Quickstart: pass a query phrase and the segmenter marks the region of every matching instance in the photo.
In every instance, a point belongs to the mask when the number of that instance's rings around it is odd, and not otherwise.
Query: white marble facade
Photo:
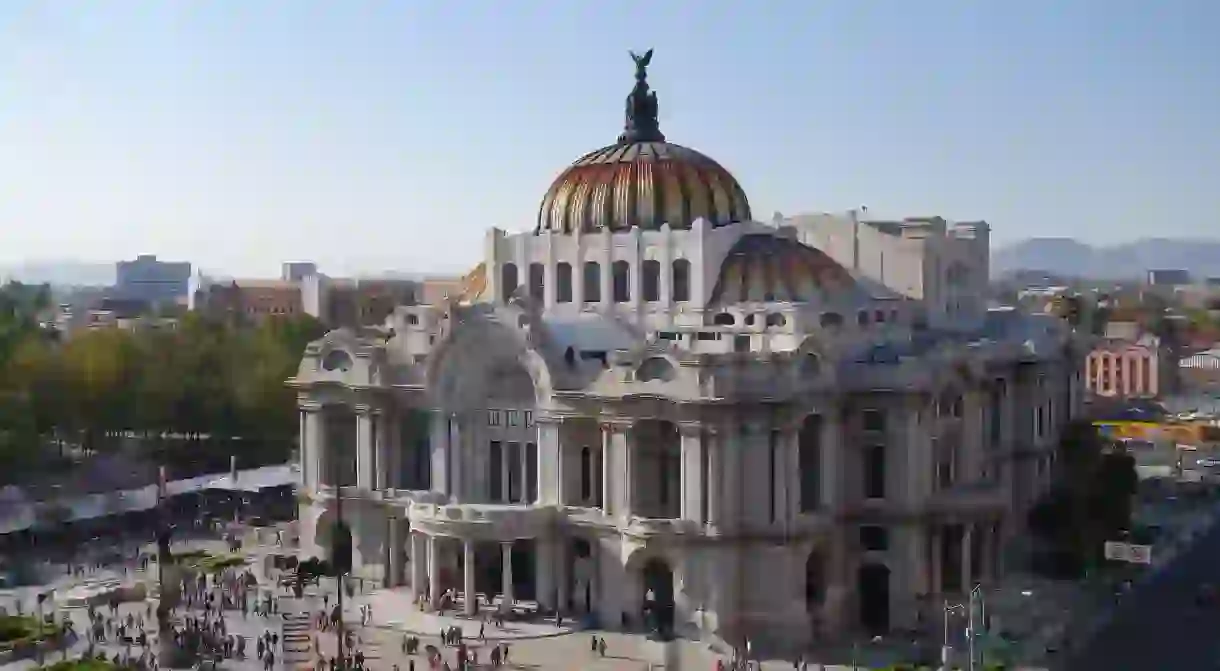
[[[466,279],[465,292],[443,305],[400,307],[382,328],[334,331],[309,347],[294,380],[301,407],[302,552],[323,555],[334,526],[336,486],[343,485],[345,523],[354,534],[356,572],[436,599],[447,589],[597,616],[604,627],[642,627],[644,599],[672,607],[672,624],[679,634],[732,644],[797,648],[815,637],[860,629],[911,628],[938,616],[939,598],[996,578],[1003,570],[1002,547],[1023,525],[1024,512],[1048,482],[1058,428],[1080,407],[1082,352],[1054,318],[986,308],[987,226],[928,220],[817,226],[805,218],[765,223],[701,217],[683,226],[655,220],[597,227],[583,209],[573,231],[556,224],[517,234],[489,232],[483,260]],[[878,244],[894,250],[889,270],[875,262]],[[555,210],[549,193],[540,220]]]

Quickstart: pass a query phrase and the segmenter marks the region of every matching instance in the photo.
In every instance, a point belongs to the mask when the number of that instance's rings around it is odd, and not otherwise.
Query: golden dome
[[[657,231],[665,222],[674,228],[690,228],[695,219],[704,218],[714,227],[750,220],[751,214],[746,194],[734,177],[714,160],[695,150],[667,142],[658,125],[656,93],[649,90],[646,69],[652,54],[651,50],[642,56],[632,55],[637,65],[636,86],[626,100],[626,128],[617,143],[586,154],[561,173],[547,192],[540,207],[536,232],[591,233],[607,229],[614,232],[638,228]]]
[[[746,302],[801,302],[852,288],[857,283],[848,270],[821,251],[792,239],[769,234],[748,234],[741,237],[729,251],[721,265],[711,302],[716,305]]]

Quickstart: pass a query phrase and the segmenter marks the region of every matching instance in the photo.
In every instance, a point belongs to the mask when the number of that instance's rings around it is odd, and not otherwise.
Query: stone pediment
[[[359,386],[378,386],[385,383],[382,372],[387,368],[384,336],[364,337],[349,329],[343,328],[331,331],[319,339],[307,345],[296,375],[289,383],[299,385],[329,384]]]

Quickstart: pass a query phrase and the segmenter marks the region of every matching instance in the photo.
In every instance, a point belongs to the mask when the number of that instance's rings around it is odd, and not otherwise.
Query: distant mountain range
[[[1142,279],[1148,270],[1181,269],[1189,271],[1194,278],[1220,277],[1220,241],[1197,239],[1145,239],[1109,246],[1095,247],[1070,238],[1033,238],[1011,245],[994,249],[991,256],[992,277],[1004,276],[1022,270],[1038,270],[1054,276],[1105,279]]]

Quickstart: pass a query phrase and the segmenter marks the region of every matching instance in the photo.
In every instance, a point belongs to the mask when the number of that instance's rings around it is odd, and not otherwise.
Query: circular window
[[[352,367],[352,360],[349,354],[342,350],[333,350],[325,354],[322,363],[322,368],[327,371],[335,371],[344,372],[348,370]]]

